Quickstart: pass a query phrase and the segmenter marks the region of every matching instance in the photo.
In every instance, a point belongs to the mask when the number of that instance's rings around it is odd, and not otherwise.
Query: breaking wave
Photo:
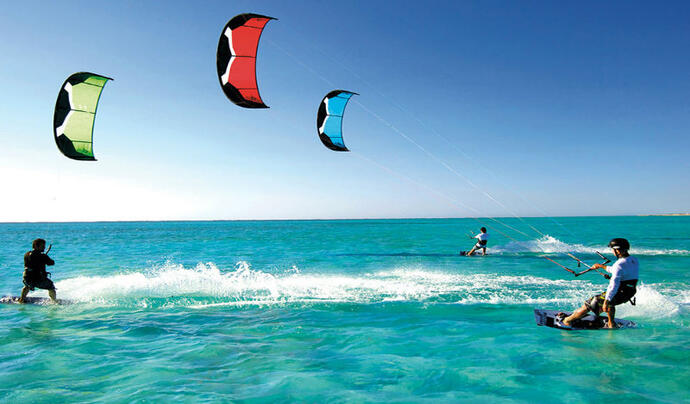
[[[496,246],[491,248],[491,253],[505,254],[531,252],[532,253],[545,253],[549,254],[556,253],[575,253],[596,254],[597,251],[604,253],[611,251],[605,246],[599,246],[593,247],[580,244],[570,244],[548,235],[538,239],[525,241],[512,241],[503,245]],[[635,255],[690,255],[690,251],[679,249],[660,249],[632,248],[630,252]]]
[[[132,272],[102,277],[77,277],[56,282],[60,297],[78,302],[105,305],[122,305],[146,307],[191,307],[259,305],[338,303],[366,304],[388,302],[410,302],[469,305],[476,304],[499,305],[535,305],[570,308],[580,305],[583,300],[600,290],[602,286],[579,280],[555,280],[534,276],[512,276],[492,274],[464,274],[409,268],[401,268],[357,275],[333,274],[304,274],[297,267],[278,273],[270,273],[252,269],[248,263],[240,262],[234,268],[224,271],[212,263],[199,264],[192,268],[171,264],[141,272]],[[690,303],[690,293],[676,289],[659,290],[655,285],[642,284],[639,289],[637,306],[623,305],[620,312],[626,316],[659,317],[674,315],[680,307]]]

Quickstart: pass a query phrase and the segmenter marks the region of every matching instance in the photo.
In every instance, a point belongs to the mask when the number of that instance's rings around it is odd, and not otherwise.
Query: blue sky
[[[185,2],[26,2],[3,5],[0,80],[5,95],[0,114],[2,221],[327,218],[594,215],[688,212],[690,205],[690,79],[690,3],[586,2],[571,5],[548,2],[293,2],[210,1],[197,4]],[[221,29],[230,18],[247,11],[278,17],[267,25],[260,44],[257,69],[260,91],[270,110],[247,110],[230,103],[221,92],[215,70],[215,52]],[[59,154],[52,136],[52,114],[59,86],[69,74],[86,70],[113,77],[101,96],[94,137],[95,162],[72,161]],[[323,147],[316,136],[315,117],[318,104],[325,93],[337,88],[358,92],[345,112],[345,142],[354,153],[335,153]]]

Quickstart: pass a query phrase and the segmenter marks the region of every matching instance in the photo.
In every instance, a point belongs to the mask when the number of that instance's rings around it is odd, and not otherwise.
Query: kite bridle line
[[[380,116],[366,107],[355,99],[354,102],[371,115],[383,123],[399,135],[414,145],[422,151],[429,157],[446,168],[452,173],[467,183],[488,198],[503,208],[516,218],[532,229],[541,236],[544,237],[547,235],[527,222],[494,197],[489,193],[481,188],[465,176],[461,174],[447,163],[428,150],[396,127]],[[353,154],[405,179],[430,190],[434,193],[441,196],[456,205],[460,205],[479,214],[477,210],[470,207],[451,198],[446,195],[394,171],[357,153]],[[284,53],[301,66],[312,73],[331,86],[336,86],[333,82],[326,78],[318,72],[294,56],[288,51],[273,41],[269,40],[266,41]],[[486,218],[529,238],[527,234],[492,217]],[[577,276],[590,271],[592,268],[578,273],[568,268],[545,256],[543,257],[567,270]],[[518,240],[495,228],[493,229],[510,240],[520,243]],[[431,131],[440,136],[449,143],[454,146],[449,140],[432,129]],[[426,127],[414,114],[407,114],[415,116],[415,120]],[[557,223],[560,227],[565,228],[563,225],[551,218],[551,220]],[[375,90],[382,96],[386,97],[379,90]],[[404,113],[404,109],[399,106],[395,104]],[[465,157],[470,158],[463,151],[462,153]],[[537,245],[538,248],[545,252],[541,246]],[[337,63],[349,70],[342,63]],[[578,263],[585,263],[577,258]],[[608,276],[597,271],[601,276]],[[471,218],[478,222],[478,218]],[[572,234],[567,228],[565,229]]]
[[[368,113],[385,124],[401,136],[423,151],[430,157],[441,164],[457,176],[464,179],[469,182],[469,180],[446,163],[427,150],[386,120],[360,103],[356,100],[353,102],[360,106]],[[267,42],[281,51],[298,64],[321,79],[323,81],[332,86],[336,86],[334,83],[306,64],[294,56],[287,50],[271,40],[267,38]],[[423,187],[429,189],[433,192],[442,196],[446,199],[450,199],[455,205],[459,204],[466,208],[471,210],[481,216],[480,212],[441,193],[426,186]],[[361,155],[357,155],[360,157],[383,168],[388,171],[420,185],[418,182],[404,176]],[[529,235],[492,217],[486,218],[529,238]],[[518,240],[495,228],[494,229],[499,233],[514,241],[519,242]],[[485,192],[483,193],[505,208],[506,207],[489,195]],[[536,232],[543,236],[544,234],[530,225]],[[511,212],[516,217],[524,222],[525,221]],[[476,184],[470,183],[473,187],[477,188]],[[478,222],[478,218],[473,218]]]
[[[444,161],[418,143],[392,124],[368,108],[355,99],[354,102],[371,115],[386,125],[392,130],[424,152],[429,157],[443,166],[458,177],[464,180],[474,188],[481,192],[487,197],[505,209],[515,217],[527,225],[542,237],[546,237],[546,234],[533,226],[525,222],[524,219],[518,216],[497,200],[490,194],[480,188],[470,180],[450,166]],[[592,270],[596,270],[596,272],[608,279],[609,276],[591,267],[580,259],[569,253],[565,253],[570,257],[578,261],[578,266],[583,263],[590,268],[580,272],[576,272],[546,256],[541,256],[574,274],[576,277]],[[512,227],[493,217],[486,217],[491,220],[527,237],[530,237],[525,233]],[[497,229],[493,229],[509,239],[519,243],[518,240]],[[426,186],[422,185],[426,188],[431,190],[435,193],[439,194],[456,203],[458,202],[441,193]],[[478,211],[464,204],[460,204],[478,214]],[[610,261],[597,252],[600,256],[606,260],[604,264]],[[380,166],[380,164],[365,158],[367,160]],[[392,172],[394,171],[386,167],[387,171]],[[538,244],[538,248],[545,252]],[[476,218],[472,218],[478,222],[480,221]],[[417,181],[412,181],[419,185]]]
[[[544,255],[541,256],[571,273],[576,277],[577,277],[593,270],[604,277],[606,279],[610,279],[610,275],[601,272],[596,268],[586,263],[579,258],[574,255],[570,253],[565,253],[570,257],[578,262],[578,268],[581,264],[586,266],[588,268],[579,272],[569,268],[548,257]],[[605,260],[599,264],[605,265],[611,262],[611,260],[607,258],[597,251],[596,252],[599,256]]]
[[[415,114],[409,112],[394,99],[389,97],[361,76],[353,69],[347,66],[343,61],[336,58],[331,54],[324,51],[318,47],[312,46],[313,49],[332,60],[336,64],[354,76],[366,86],[370,88],[380,96],[407,116],[411,117],[423,128],[431,132],[435,135],[443,140],[468,161],[474,161],[470,156],[446,137],[424,122]],[[435,160],[443,165],[450,171],[467,182],[471,186],[503,208],[516,218],[531,228],[542,236],[546,235],[525,221],[486,191],[479,187],[470,180],[436,157],[430,156]],[[567,232],[575,236],[568,228],[550,216],[533,202],[529,201],[520,194],[505,187],[504,188],[537,209],[541,213]],[[291,55],[287,50],[280,48],[277,44],[272,43],[279,48],[299,64],[305,68],[318,76],[326,83],[332,85],[334,84],[322,76],[312,68],[306,65],[300,60]],[[498,179],[497,175],[487,167],[483,169],[489,172],[494,178]],[[401,134],[418,147],[421,148],[417,143]],[[381,120],[389,126],[393,127],[378,116],[376,118]],[[431,154],[424,150],[427,154]]]
[[[444,199],[456,207],[461,207],[469,210],[479,215],[480,213],[475,209],[429,186],[419,182],[384,165],[356,152],[351,151],[352,155],[364,160],[402,179],[412,183],[431,192]],[[527,236],[527,235],[495,218],[486,217],[486,219],[490,220]],[[519,241],[497,228],[492,228],[498,233],[513,241],[518,242]],[[484,224],[476,217],[467,217],[482,225]]]
[[[501,207],[530,228],[542,237],[547,237],[547,235],[532,225],[528,223],[505,205],[498,200],[491,194],[477,185],[467,177],[459,172],[445,161],[434,154],[421,145],[394,125],[365,106],[357,100],[353,101],[371,115],[426,154],[430,158],[440,164],[453,174],[464,181],[476,190]],[[593,270],[609,280],[610,276],[588,265],[582,260],[570,253],[565,253],[570,257],[578,261],[578,265],[583,264],[589,268],[580,272],[576,272],[546,256],[541,256],[572,273],[577,277],[578,276]],[[527,234],[492,217],[487,218],[525,236],[529,237]],[[432,128],[428,128],[434,133],[443,139],[454,148],[457,149],[453,143]],[[519,241],[502,232],[497,229],[494,229],[509,239],[519,243]],[[554,219],[550,219],[573,235],[574,235],[570,230]],[[407,114],[414,116],[416,121],[424,127],[428,127],[421,120],[417,119],[415,114]],[[601,264],[603,265],[611,261],[598,252],[596,253],[606,261]],[[460,150],[461,154],[469,159],[466,153]],[[396,104],[401,111],[405,112],[404,109]],[[538,248],[545,252],[541,246],[537,245]],[[524,200],[526,199],[520,195],[517,195]],[[379,92],[380,96],[386,97]],[[475,209],[470,209],[472,210],[478,213]]]
[[[567,267],[548,257],[544,255],[541,256],[541,257],[546,259],[559,266],[569,272],[575,275],[576,277],[579,276],[577,272]]]
[[[489,193],[478,186],[468,178],[460,173],[442,159],[438,157],[395,126],[373,111],[369,109],[357,100],[353,102],[358,105],[367,112],[406,140],[411,143],[423,152],[430,158],[443,166],[459,178],[462,179],[485,196],[506,210],[516,218],[525,224],[541,236],[546,237],[547,235],[520,217],[495,198]],[[585,265],[589,268],[581,272],[577,272],[545,256],[543,257],[567,270],[577,276],[581,275],[590,271],[594,270],[608,280],[610,276],[588,265],[582,260],[570,253],[565,254],[574,259],[578,262],[578,267],[581,263]],[[491,220],[529,238],[527,234],[492,217],[486,217]],[[518,240],[496,229],[495,230],[509,239],[519,243]],[[598,252],[596,253],[606,261],[602,265],[611,262]],[[471,208],[464,204],[461,204],[477,213],[480,213],[475,209]],[[537,245],[538,248],[545,252],[541,246]]]
[[[569,252],[567,255],[572,258],[578,262],[578,268],[581,264],[589,267],[575,275],[578,276],[593,270],[595,271],[607,279],[610,279],[610,275],[603,273],[598,269],[591,266]],[[595,251],[597,255],[599,255],[604,261],[599,264],[601,265],[605,265],[611,262],[611,260],[607,258],[597,251]]]

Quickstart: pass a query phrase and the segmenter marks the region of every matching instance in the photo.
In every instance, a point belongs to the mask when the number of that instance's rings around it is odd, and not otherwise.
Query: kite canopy
[[[316,124],[319,137],[323,144],[328,148],[334,151],[342,151],[346,152],[350,150],[344,144],[342,132],[342,121],[345,107],[352,95],[360,95],[353,92],[342,90],[335,90],[328,93],[321,102],[318,111]]]
[[[235,16],[224,27],[219,40],[217,52],[217,71],[220,83],[224,93],[235,104],[245,108],[268,108],[261,99],[258,88],[256,74],[256,57],[259,40],[264,27],[268,22],[274,18],[256,14],[247,13]]]
[[[107,81],[113,79],[103,76],[86,72],[80,72],[70,75],[62,86],[59,92],[54,113],[54,136],[58,149],[66,156],[72,159],[96,161],[93,154],[93,130],[96,112],[101,92]]]

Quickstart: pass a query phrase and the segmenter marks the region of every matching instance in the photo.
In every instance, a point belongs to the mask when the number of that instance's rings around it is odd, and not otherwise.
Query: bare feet
[[[561,321],[561,323],[564,325],[570,327],[571,325],[570,319],[569,321],[566,313],[560,312],[555,316]]]

